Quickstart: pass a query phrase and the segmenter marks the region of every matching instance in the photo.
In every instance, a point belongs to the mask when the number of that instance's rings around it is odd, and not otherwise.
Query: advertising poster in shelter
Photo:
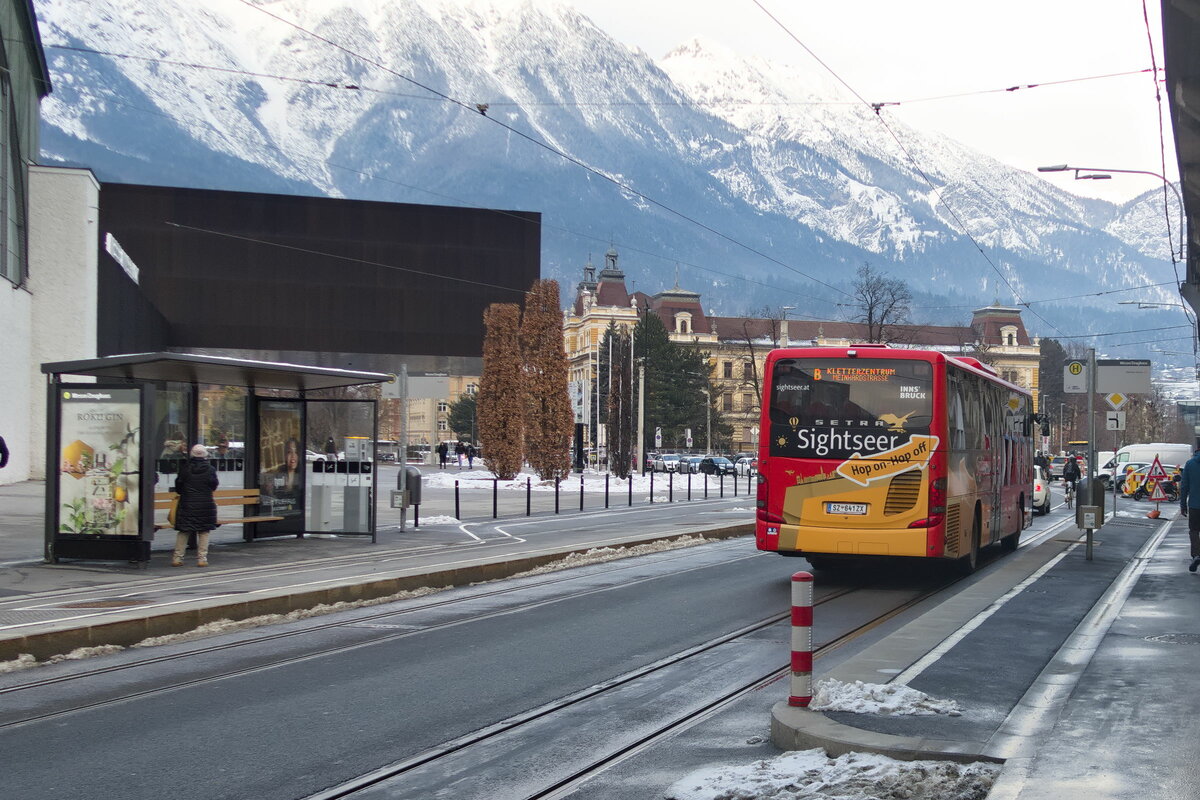
[[[99,536],[138,536],[139,502],[141,393],[139,389],[73,388],[61,389],[60,421],[59,496],[58,533]]]
[[[299,533],[304,531],[305,485],[305,468],[304,449],[301,445],[302,417],[301,403],[297,401],[260,401],[259,406],[259,482],[263,513],[284,517],[282,521],[267,523],[272,533]]]

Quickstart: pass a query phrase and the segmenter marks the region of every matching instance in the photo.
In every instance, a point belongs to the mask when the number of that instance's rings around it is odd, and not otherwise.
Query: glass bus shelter
[[[181,353],[146,353],[40,365],[47,377],[47,473],[44,559],[51,564],[63,559],[148,561],[155,530],[171,527],[167,519],[175,478],[194,444],[205,444],[219,480],[222,499],[217,519],[241,525],[244,539],[313,534],[368,535],[376,542],[376,480],[377,402],[365,388],[394,379],[387,374]],[[339,388],[338,397],[311,397],[309,393]]]

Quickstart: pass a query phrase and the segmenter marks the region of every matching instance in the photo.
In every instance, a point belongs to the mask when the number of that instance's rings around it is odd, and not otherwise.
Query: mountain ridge
[[[686,282],[717,310],[742,314],[791,294],[802,313],[832,317],[858,265],[866,261],[909,282],[915,292],[1024,303],[1163,282],[1172,275],[1160,190],[1121,204],[1079,197],[949,140],[889,121],[886,132],[868,106],[821,101],[831,83],[817,74],[736,56],[700,42],[685,42],[658,61],[613,39],[572,8],[552,2],[499,6],[395,0],[317,4],[280,0],[263,6],[391,70],[382,70],[297,30],[230,0],[213,0],[202,9],[181,0],[142,0],[135,9],[93,6],[74,0],[48,0],[38,9],[56,90],[44,103],[43,152],[48,163],[86,163],[104,180],[481,206],[543,211],[544,273],[571,288],[589,254],[616,242],[628,271],[650,292],[669,286],[677,262]],[[1099,299],[1028,309],[1027,326],[1043,334],[1107,330],[1114,303]],[[217,66],[230,73],[57,50],[59,44]],[[524,140],[514,130],[537,139],[596,170],[590,173]],[[1167,303],[1178,296],[1168,287],[1150,287],[1138,297]],[[461,106],[421,91],[414,81],[454,98]],[[305,83],[248,75],[308,76]]]

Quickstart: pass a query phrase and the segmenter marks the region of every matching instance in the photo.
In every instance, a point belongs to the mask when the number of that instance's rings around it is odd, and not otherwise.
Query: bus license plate
[[[866,515],[868,507],[866,503],[851,503],[829,502],[826,505],[827,513],[833,514],[854,515]]]

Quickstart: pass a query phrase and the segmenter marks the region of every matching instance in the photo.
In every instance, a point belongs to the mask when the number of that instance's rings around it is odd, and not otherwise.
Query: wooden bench
[[[238,506],[259,505],[261,501],[261,493],[259,489],[253,489],[218,489],[214,491],[214,500],[218,508],[217,525],[238,524],[279,521],[285,517],[274,515],[263,515],[220,518],[221,506]],[[155,531],[174,527],[179,495],[171,491],[169,492],[156,492],[154,498],[156,510],[168,509],[166,522],[155,522]]]

